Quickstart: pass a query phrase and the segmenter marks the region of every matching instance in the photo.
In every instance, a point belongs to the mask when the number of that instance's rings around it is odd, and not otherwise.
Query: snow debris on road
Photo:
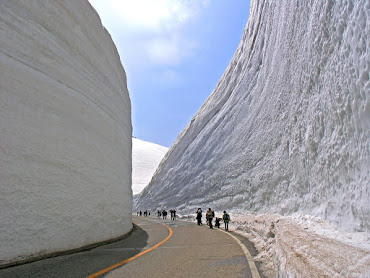
[[[368,277],[370,270],[370,234],[364,232],[350,233],[337,231],[327,222],[317,217],[305,215],[282,216],[277,214],[265,214],[257,215],[249,214],[244,216],[234,217],[230,225],[230,229],[245,236],[254,243],[259,254],[254,259],[263,263],[262,268],[267,277],[317,277],[321,276],[332,277]]]

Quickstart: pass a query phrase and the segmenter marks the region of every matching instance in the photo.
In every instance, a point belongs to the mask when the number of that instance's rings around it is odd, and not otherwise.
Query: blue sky
[[[110,34],[117,47],[126,74],[132,105],[132,114],[133,136],[146,141],[170,147],[216,86],[223,73],[231,60],[239,44],[249,13],[249,0],[89,0],[100,16],[103,24]]]

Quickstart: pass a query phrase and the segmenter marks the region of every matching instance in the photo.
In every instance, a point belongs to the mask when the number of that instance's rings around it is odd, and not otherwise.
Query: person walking
[[[163,219],[166,219],[167,217],[167,212],[168,211],[164,210],[162,212]]]
[[[220,224],[221,218],[217,217],[215,219],[215,226],[216,228],[220,228]]]
[[[230,215],[225,211],[224,210],[223,219],[225,226],[225,230],[228,231],[228,228],[230,219]]]
[[[215,215],[214,211],[211,210],[211,208],[209,208],[206,214],[207,220],[208,218],[208,223],[210,228],[213,229],[212,221]]]
[[[202,225],[202,212],[201,208],[198,208],[197,212],[196,213],[197,216],[196,217],[198,225]]]

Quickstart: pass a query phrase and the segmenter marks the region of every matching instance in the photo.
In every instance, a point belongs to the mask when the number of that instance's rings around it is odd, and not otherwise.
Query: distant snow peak
[[[157,144],[144,141],[133,137],[132,142],[132,180],[132,189],[134,195],[140,193],[149,183],[151,179],[159,164],[168,150],[168,148]]]

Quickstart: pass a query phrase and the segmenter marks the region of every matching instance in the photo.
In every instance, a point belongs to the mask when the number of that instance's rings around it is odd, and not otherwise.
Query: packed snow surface
[[[140,193],[149,183],[159,164],[168,150],[168,148],[160,145],[138,139],[133,137],[132,142],[132,189],[134,195]]]
[[[131,216],[132,206],[131,173],[131,106],[126,83],[126,76],[115,46],[108,32],[104,29],[98,16],[87,0],[79,1],[60,0],[56,1],[2,0],[0,6],[0,166],[0,265],[42,256],[46,254],[72,249],[122,236],[132,228]]]
[[[228,210],[233,214],[274,215],[286,216],[305,215],[322,219],[341,232],[370,233],[370,117],[369,46],[370,2],[366,0],[350,1],[294,1],[255,1],[251,3],[249,19],[239,46],[231,62],[215,89],[167,153],[151,181],[135,202],[134,210],[142,209],[175,208],[185,214],[194,213],[197,207],[207,208],[211,207],[217,211]],[[289,253],[277,252],[277,261],[289,263],[284,256]],[[289,275],[294,271],[286,267],[278,275]],[[288,240],[276,235],[276,241]],[[291,235],[279,230],[282,237]],[[313,247],[308,244],[308,252]]]

